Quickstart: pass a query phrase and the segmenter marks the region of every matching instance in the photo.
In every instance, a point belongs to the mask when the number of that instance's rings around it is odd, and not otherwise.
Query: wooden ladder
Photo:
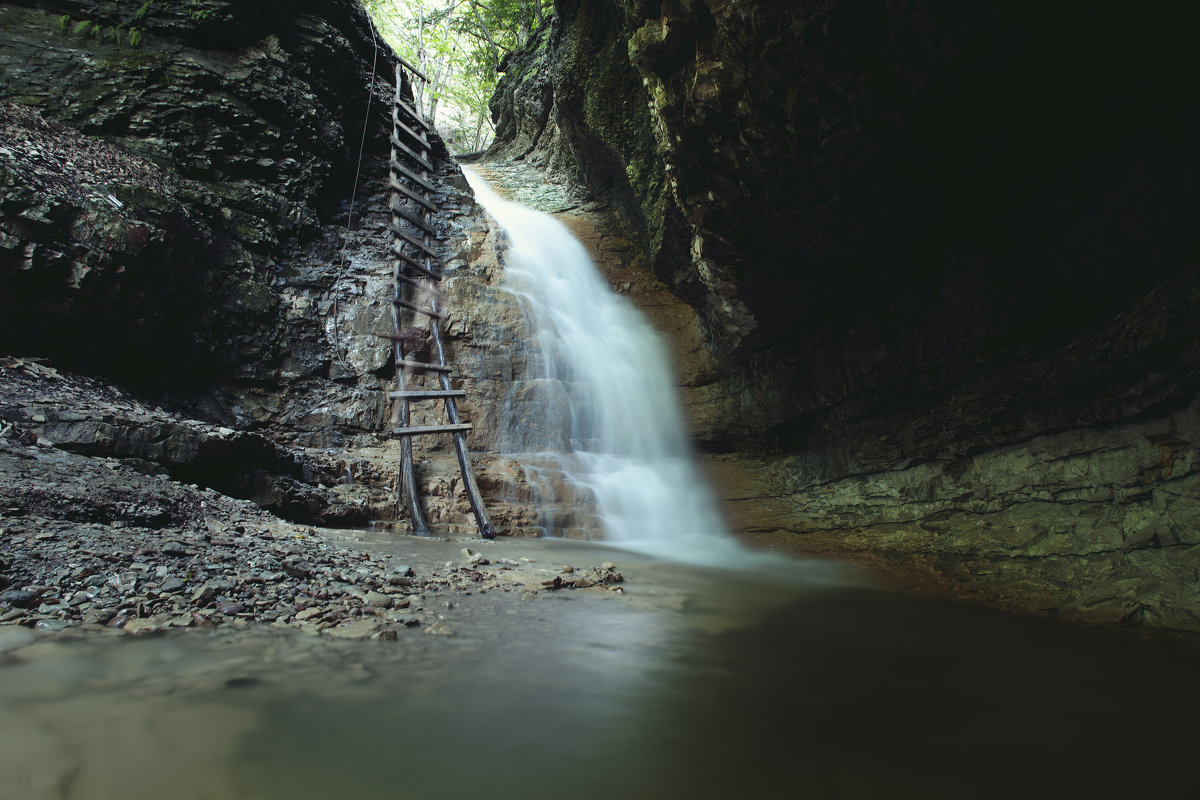
[[[425,76],[401,59],[396,67],[396,91],[393,105],[390,167],[392,251],[395,281],[393,328],[390,337],[394,353],[396,390],[388,393],[398,404],[398,425],[391,432],[401,438],[400,495],[414,535],[431,535],[422,511],[414,470],[412,438],[422,434],[451,434],[468,500],[481,537],[492,539],[496,532],[488,519],[468,457],[466,435],[472,426],[462,421],[455,401],[466,393],[452,388],[452,368],[448,366],[441,325],[445,315],[437,285],[443,277],[437,269],[436,230],[432,222],[438,210],[436,179],[429,136],[433,129],[404,97],[405,67],[418,79],[426,80]],[[427,319],[433,358],[428,363],[413,359],[413,336],[400,325],[404,314]],[[411,424],[411,402],[443,400],[448,424],[417,426]],[[435,375],[439,388],[409,388],[406,371],[415,375]]]

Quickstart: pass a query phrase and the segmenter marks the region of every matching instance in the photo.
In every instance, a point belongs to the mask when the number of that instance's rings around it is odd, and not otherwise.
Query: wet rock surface
[[[281,302],[278,281],[298,247],[314,241],[348,198],[355,163],[349,142],[369,128],[369,153],[382,151],[387,117],[364,115],[371,91],[386,97],[391,54],[384,46],[377,63],[384,78],[369,87],[374,48],[365,12],[349,0],[326,0],[300,8],[215,2],[194,9],[154,3],[135,21],[135,9],[92,1],[3,5],[0,100],[27,108],[0,118],[0,180],[5,184],[0,255],[0,305],[4,310],[0,344],[10,352],[39,353],[63,364],[154,387],[202,385],[232,371],[256,377],[286,349],[274,329]],[[113,31],[141,30],[137,45]],[[150,375],[144,368],[148,360],[162,364]]]
[[[209,424],[143,401],[103,381],[62,373],[36,360],[0,357],[0,423],[4,440],[62,450],[99,459],[119,459],[149,475],[160,475],[258,501],[261,506],[290,519],[312,522],[328,516],[332,520],[347,519],[350,512],[337,506],[336,497],[318,483],[319,469],[298,454],[287,451],[260,434]],[[14,493],[35,493],[44,490],[35,480],[27,480],[14,487]]]
[[[1192,450],[1200,367],[1197,354],[1195,198],[1188,188],[1197,162],[1188,124],[1196,102],[1166,89],[1187,46],[1158,15],[1043,13],[1021,4],[871,6],[839,0],[798,4],[568,0],[528,48],[512,56],[492,108],[498,123],[495,154],[546,170],[576,206],[606,212],[634,248],[632,257],[695,310],[708,365],[682,381],[688,410],[735,529],[786,549],[844,553],[1016,606],[1080,617],[1196,629]],[[678,353],[692,350],[686,329],[665,325]],[[1139,533],[1162,528],[1165,541]]]

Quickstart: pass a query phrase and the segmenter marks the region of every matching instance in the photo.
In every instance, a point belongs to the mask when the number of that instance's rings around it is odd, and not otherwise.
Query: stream
[[[471,543],[490,557],[526,558],[544,564],[614,561],[625,577],[622,595],[602,589],[549,592],[490,592],[454,597],[446,613],[451,637],[404,630],[395,642],[347,641],[262,628],[141,638],[79,630],[47,636],[0,653],[0,708],[5,730],[0,756],[0,797],[128,798],[528,797],[550,793],[581,797],[1147,797],[1190,773],[1200,695],[1200,657],[1191,649],[1047,621],[889,593],[872,587],[867,576],[828,564],[776,558],[750,572],[683,565],[598,545],[556,539]],[[340,544],[419,560],[452,559],[463,543],[327,531]]]

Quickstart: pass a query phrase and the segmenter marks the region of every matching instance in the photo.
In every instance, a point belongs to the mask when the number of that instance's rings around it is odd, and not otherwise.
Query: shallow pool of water
[[[538,541],[477,545],[489,555],[525,556],[543,564],[616,562],[626,579],[623,596],[597,589],[546,593],[494,592],[454,598],[444,613],[453,637],[404,630],[396,642],[346,641],[267,629],[231,630],[143,639],[101,634],[46,637],[0,656],[0,797],[136,798],[525,797],[553,794],[571,797],[1147,797],[1190,776],[1200,705],[1200,657],[1191,649],[875,590],[859,576],[810,561],[737,572],[682,566],[583,543]],[[463,544],[362,535],[356,546],[450,559]]]

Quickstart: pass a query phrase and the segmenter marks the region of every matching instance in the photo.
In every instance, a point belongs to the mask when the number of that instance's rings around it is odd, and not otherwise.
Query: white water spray
[[[647,320],[628,300],[612,292],[584,248],[555,218],[500,198],[475,172],[464,170],[480,204],[500,223],[509,239],[505,260],[505,286],[521,299],[536,335],[542,375],[528,376],[547,382],[541,396],[558,398],[570,407],[560,426],[569,428],[532,445],[539,463],[554,462],[572,484],[592,492],[609,542],[692,562],[727,563],[743,552],[726,532],[707,484],[694,463],[674,385],[672,368],[664,342]]]

